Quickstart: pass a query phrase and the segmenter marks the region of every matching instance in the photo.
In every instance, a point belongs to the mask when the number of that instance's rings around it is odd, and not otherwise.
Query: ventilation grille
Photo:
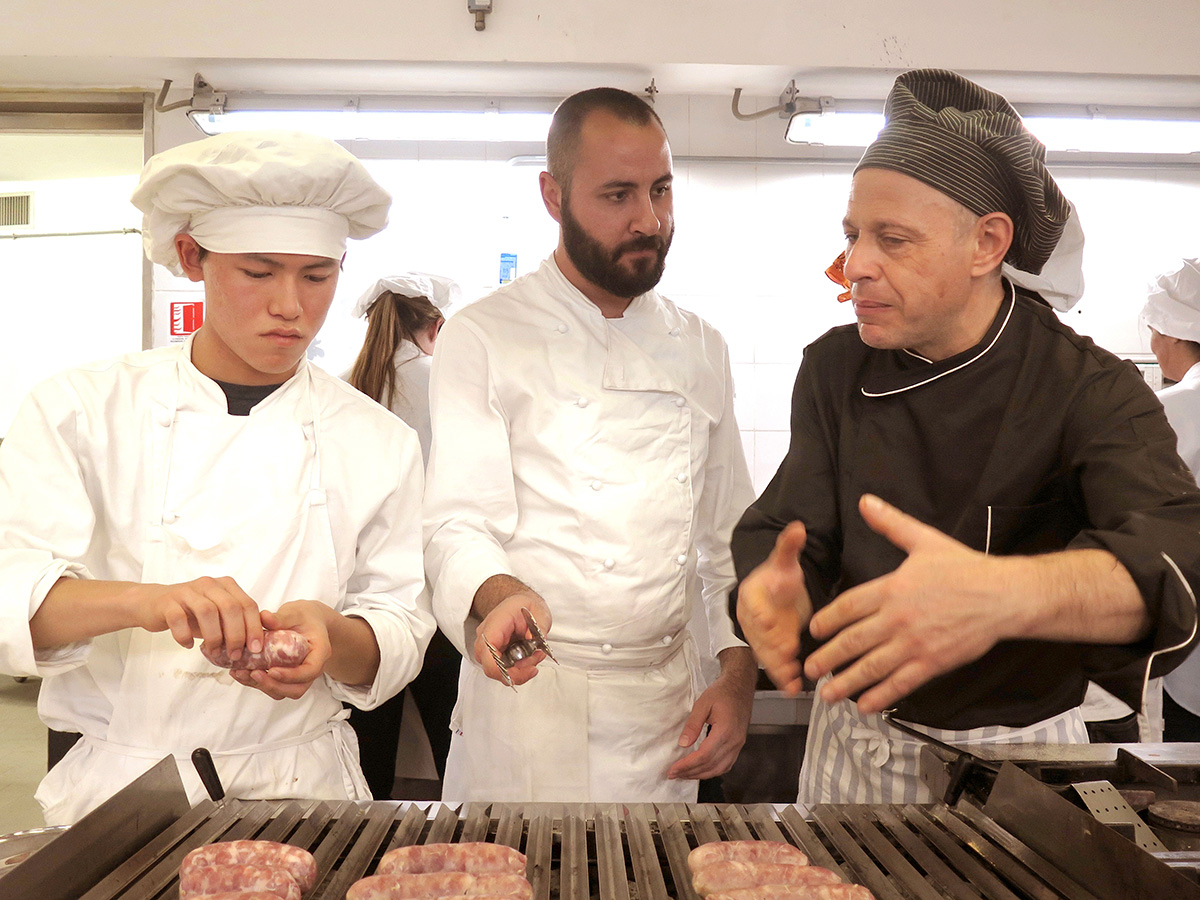
[[[32,227],[32,215],[33,193],[0,194],[0,227],[17,228]]]

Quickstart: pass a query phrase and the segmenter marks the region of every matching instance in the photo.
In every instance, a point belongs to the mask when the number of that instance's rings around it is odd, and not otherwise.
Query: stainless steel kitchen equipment
[[[113,842],[128,847],[119,858],[100,859],[68,839],[73,829],[11,873],[12,878],[30,865],[21,893],[5,892],[7,878],[0,879],[0,898],[50,900],[176,900],[179,862],[191,848],[214,841],[253,838],[287,842],[311,850],[318,864],[318,883],[304,900],[341,900],[350,884],[372,871],[383,852],[395,846],[452,841],[493,841],[525,852],[535,900],[697,900],[686,864],[687,852],[704,842],[725,839],[783,840],[803,848],[812,860],[870,888],[879,900],[1052,900],[1128,900],[1141,896],[1164,900],[1200,898],[1195,869],[1174,868],[1104,826],[1074,807],[1056,792],[1009,765],[1003,767],[987,808],[965,795],[957,804],[817,806],[808,820],[795,805],[549,804],[473,803],[461,808],[399,802],[259,801],[203,802],[131,841],[131,821],[114,826]],[[1139,893],[1128,893],[1128,882],[1112,881],[1110,869],[1136,873]],[[135,820],[136,791],[113,798]],[[62,887],[71,874],[88,889]],[[42,852],[53,865],[32,866]]]

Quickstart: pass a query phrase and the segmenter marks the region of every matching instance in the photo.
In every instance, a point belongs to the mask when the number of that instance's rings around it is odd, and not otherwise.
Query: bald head
[[[547,137],[547,170],[564,191],[569,191],[570,181],[578,155],[584,123],[592,113],[603,111],[624,122],[638,126],[646,126],[654,123],[665,133],[661,120],[655,111],[638,96],[620,89],[602,87],[582,91],[567,98],[556,109]]]

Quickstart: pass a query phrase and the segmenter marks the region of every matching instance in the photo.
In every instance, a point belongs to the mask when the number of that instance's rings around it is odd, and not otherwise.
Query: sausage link
[[[699,869],[718,861],[807,865],[809,860],[804,852],[790,844],[774,841],[741,840],[743,841],[716,841],[700,845],[689,853],[688,862],[690,870],[694,873]]]
[[[836,884],[842,880],[836,873],[821,867],[792,865],[773,863],[746,863],[726,861],[718,861],[693,872],[693,887],[703,898],[713,894],[744,888],[756,888],[768,885],[802,885]]]
[[[401,847],[390,851],[383,856],[375,872],[380,875],[433,873],[438,872],[463,872],[471,874],[495,874],[508,873],[523,876],[526,870],[526,858],[524,854],[507,846],[484,842],[466,842],[462,843],[439,843]]]
[[[875,900],[874,896],[866,887],[852,884],[823,884],[819,885],[767,885],[758,887],[738,889],[709,895],[707,900]]]
[[[280,900],[279,895],[275,893],[256,891],[233,891],[213,894],[194,895],[192,900]]]
[[[181,864],[181,872],[192,867],[222,865],[247,865],[264,866],[284,869],[292,876],[302,892],[308,890],[315,884],[317,872],[316,861],[307,850],[287,844],[270,841],[248,840],[239,840],[202,845],[188,853]]]
[[[290,630],[283,629],[264,632],[264,648],[258,653],[251,653],[245,650],[237,661],[230,660],[227,649],[223,646],[214,648],[208,647],[207,642],[202,643],[200,649],[204,656],[213,664],[221,668],[232,669],[265,670],[276,666],[283,667],[295,667],[304,661],[310,649],[307,641],[300,633]]]
[[[388,875],[374,875],[359,880],[347,891],[346,900],[428,900],[450,896],[467,895],[474,898],[489,897],[507,900],[532,900],[532,885],[522,876],[508,874],[492,875],[474,875],[458,872]]]
[[[205,895],[226,892],[264,892],[276,894],[279,900],[300,900],[301,892],[296,882],[285,869],[253,865],[211,865],[207,866],[193,866],[180,872],[180,900],[194,900]]]

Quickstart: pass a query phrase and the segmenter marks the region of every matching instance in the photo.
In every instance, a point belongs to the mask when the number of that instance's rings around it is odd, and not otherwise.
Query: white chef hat
[[[1158,276],[1149,287],[1147,300],[1141,314],[1142,322],[1164,335],[1185,340],[1200,342],[1200,259],[1185,259],[1179,269]]]
[[[423,272],[411,271],[405,273],[381,278],[358,299],[352,309],[352,315],[356,317],[366,316],[369,309],[382,294],[389,291],[403,296],[427,298],[444,316],[448,317],[452,308],[457,304],[461,295],[460,289],[456,282],[447,277]]]
[[[182,275],[174,243],[177,233],[190,232],[200,246],[217,253],[292,253],[340,259],[345,252],[347,238],[362,239],[385,228],[391,196],[372,179],[360,161],[332,140],[302,132],[262,131],[229,133],[174,147],[154,156],[146,163],[131,202],[144,214],[143,241],[147,257]]]

